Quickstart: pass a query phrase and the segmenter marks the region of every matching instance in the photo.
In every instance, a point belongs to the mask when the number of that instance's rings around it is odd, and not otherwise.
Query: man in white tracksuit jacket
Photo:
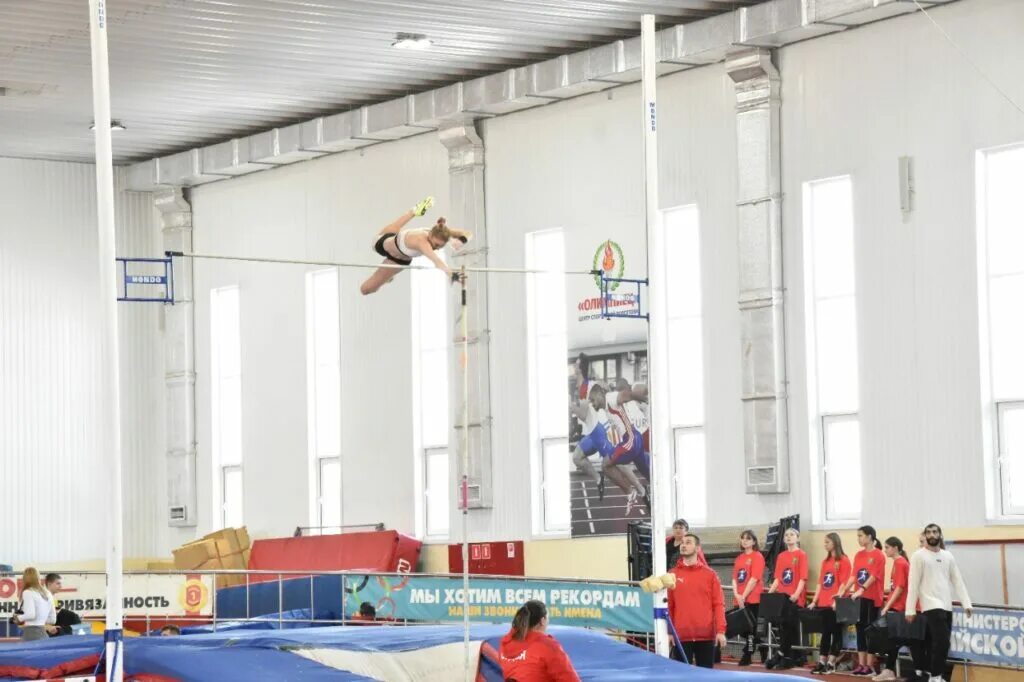
[[[929,644],[928,673],[931,682],[941,682],[950,646],[954,590],[967,615],[971,614],[972,604],[961,574],[952,554],[944,548],[942,529],[936,524],[930,524],[924,528],[925,546],[911,557],[908,590],[905,615],[908,622],[912,622],[918,616],[926,620],[926,640]],[[920,616],[916,612],[918,602],[921,610]]]

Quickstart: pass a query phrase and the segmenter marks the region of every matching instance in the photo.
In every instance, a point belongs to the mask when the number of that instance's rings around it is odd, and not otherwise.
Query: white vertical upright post
[[[461,451],[463,473],[460,483],[460,494],[462,510],[462,528],[463,596],[464,655],[464,674],[466,682],[472,682],[476,677],[476,666],[472,665],[470,649],[469,548],[468,536],[469,484],[469,366],[469,333],[466,271],[464,266],[460,269],[461,319],[461,367],[463,402],[462,413],[462,434],[463,441]]]
[[[654,575],[664,572],[666,559],[663,535],[668,525],[666,517],[667,507],[665,503],[667,489],[663,483],[668,481],[666,464],[670,451],[667,376],[668,347],[667,338],[666,268],[658,193],[657,118],[656,93],[655,16],[647,14],[642,17],[641,32],[644,147],[645,213],[647,245],[648,299],[648,373],[651,444],[651,477],[650,486],[652,530],[652,556]],[[654,597],[655,620],[654,624],[656,653],[668,657],[669,649],[667,624],[663,617],[667,610],[667,592],[663,588]]]
[[[107,531],[106,554],[107,591],[105,644],[106,678],[107,682],[123,682],[122,523],[122,489],[120,419],[118,326],[116,302],[118,291],[116,276],[114,194],[110,118],[109,74],[107,40],[107,13],[105,0],[89,0],[95,142],[95,169],[97,182],[99,295],[101,316],[105,324],[101,344],[101,370],[99,398],[106,407],[106,419],[101,430],[101,450],[106,452],[105,472],[109,485],[105,491],[107,504]]]

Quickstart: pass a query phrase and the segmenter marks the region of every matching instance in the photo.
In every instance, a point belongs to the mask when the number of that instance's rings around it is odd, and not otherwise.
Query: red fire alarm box
[[[512,541],[510,542],[473,543],[469,544],[469,572],[475,574],[521,576],[525,576],[525,567],[522,541]],[[462,573],[462,544],[451,544],[449,548],[449,572],[454,573]]]

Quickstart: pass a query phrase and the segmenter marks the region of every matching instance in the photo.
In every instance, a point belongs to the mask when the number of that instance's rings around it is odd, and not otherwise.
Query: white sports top
[[[406,238],[409,233],[414,232],[425,233],[427,230],[419,229],[411,229],[409,230],[403,230],[398,232],[395,238],[395,244],[399,251],[410,259],[424,255],[425,254],[413,246],[407,245]]]

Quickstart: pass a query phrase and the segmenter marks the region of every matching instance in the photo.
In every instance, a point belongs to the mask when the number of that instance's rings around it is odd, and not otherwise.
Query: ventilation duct
[[[640,80],[640,38],[633,38],[432,90],[264,132],[235,140],[131,165],[127,177],[128,189],[149,192],[160,186],[188,186],[202,184],[326,154],[347,151],[485,117],[510,113]],[[778,47],[917,10],[915,3],[904,0],[770,0],[762,3],[660,31],[657,36],[658,74],[721,62],[738,49]],[[932,7],[956,0],[919,0],[924,7]],[[10,95],[13,85],[1,82]]]

